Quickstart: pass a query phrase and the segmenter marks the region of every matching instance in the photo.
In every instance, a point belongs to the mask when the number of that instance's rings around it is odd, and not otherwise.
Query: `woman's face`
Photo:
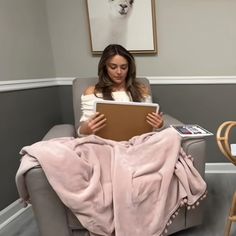
[[[119,55],[116,55],[110,59],[106,64],[108,74],[111,80],[118,86],[125,86],[127,74],[128,72],[128,61],[123,57]]]

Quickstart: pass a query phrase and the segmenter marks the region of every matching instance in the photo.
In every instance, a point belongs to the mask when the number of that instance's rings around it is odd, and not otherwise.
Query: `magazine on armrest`
[[[171,127],[175,129],[179,134],[180,136],[185,137],[199,137],[210,136],[214,134],[212,133],[207,130],[196,124],[188,124],[186,125],[171,125]]]

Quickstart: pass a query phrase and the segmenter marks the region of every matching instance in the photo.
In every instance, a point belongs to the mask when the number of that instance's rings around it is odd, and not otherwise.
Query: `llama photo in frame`
[[[155,0],[86,0],[90,34],[91,48],[93,54],[100,54],[107,45],[112,44],[119,44],[123,46],[132,53],[149,53],[156,54],[157,52],[156,20],[155,5]]]

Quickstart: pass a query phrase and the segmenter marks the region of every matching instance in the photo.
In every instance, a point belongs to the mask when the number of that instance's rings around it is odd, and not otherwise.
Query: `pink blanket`
[[[17,185],[20,196],[27,201],[28,195],[24,183],[24,172],[37,165],[41,165],[51,185],[65,205],[69,207],[85,228],[89,230],[91,235],[104,235],[109,236],[113,235],[120,236],[154,236],[161,235],[170,221],[171,216],[176,213],[182,205],[192,205],[203,196],[206,190],[206,184],[192,164],[192,158],[187,156],[181,148],[179,135],[173,130],[169,128],[157,133],[150,133],[135,137],[129,141],[119,142],[103,139],[93,135],[83,138],[65,138],[42,141],[23,148],[21,152],[23,156],[16,178]]]

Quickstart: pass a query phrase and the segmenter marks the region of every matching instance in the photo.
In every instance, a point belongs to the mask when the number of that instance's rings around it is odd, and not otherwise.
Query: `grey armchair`
[[[60,200],[57,195],[51,187],[48,182],[43,171],[40,167],[29,170],[26,174],[26,183],[30,197],[35,216],[41,235],[42,236],[88,236],[89,234],[86,230],[72,213]],[[58,137],[75,136],[76,134],[76,129],[79,125],[79,121],[81,113],[80,109],[81,95],[87,86],[96,84],[97,78],[78,78],[73,81],[73,102],[75,125],[56,125],[45,135],[44,140]],[[190,211],[183,207],[180,211],[178,215],[169,228],[168,235],[187,228],[201,224],[202,221],[204,204],[202,204],[194,210]],[[205,166],[205,139],[190,139],[183,141],[183,147],[187,154],[194,156],[194,165],[199,172],[204,178]],[[165,125],[174,124],[181,124],[181,122],[166,114],[164,116]],[[140,78],[141,81],[149,86],[148,80],[144,78]]]

